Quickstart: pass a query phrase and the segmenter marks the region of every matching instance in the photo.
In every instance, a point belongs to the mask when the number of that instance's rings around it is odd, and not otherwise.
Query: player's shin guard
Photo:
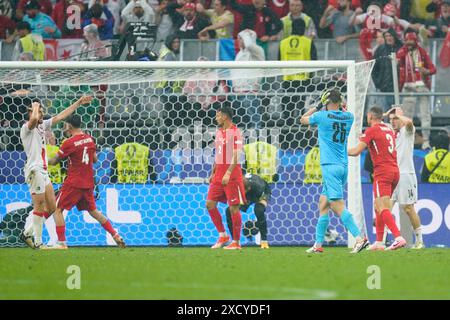
[[[42,212],[33,212],[33,227],[34,241],[35,245],[39,246],[42,242],[43,223],[44,221],[43,217],[44,213]]]
[[[256,203],[254,208],[254,212],[256,216],[257,220],[257,225],[261,235],[261,240],[266,242],[267,238],[267,221],[265,216],[266,206],[260,203]]]
[[[401,235],[399,230],[397,226],[393,216],[390,210],[389,209],[385,209],[381,211],[381,215],[385,224],[389,229],[395,238],[399,237]]]
[[[208,210],[208,212],[215,226],[219,233],[224,233],[225,231],[225,230],[219,210],[218,210],[216,206],[214,209]]]
[[[240,211],[239,211],[233,214],[232,213],[233,231],[233,240],[239,242],[240,240],[241,231],[242,225],[242,219]]]
[[[348,231],[352,234],[353,237],[359,237],[361,234],[361,232],[354,221],[352,214],[346,209],[345,209],[342,214],[341,216],[341,220],[344,225]]]
[[[381,214],[377,212],[376,213],[375,223],[376,231],[376,241],[380,243],[383,242],[385,226],[383,218]]]
[[[107,220],[102,224],[101,225],[110,235],[114,237],[117,233],[117,232],[112,226],[110,221],[108,220]]]
[[[324,214],[326,215],[321,215],[318,220],[316,227],[316,236],[315,245],[316,247],[320,247],[324,241],[326,231],[329,224],[329,218],[328,214]]]

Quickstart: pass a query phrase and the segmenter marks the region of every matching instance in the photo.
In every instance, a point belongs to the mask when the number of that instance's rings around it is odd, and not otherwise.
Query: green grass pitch
[[[305,253],[305,248],[295,247],[274,247],[264,251],[255,247],[245,248],[241,251],[212,250],[208,248],[147,248],[71,248],[66,251],[34,251],[30,249],[0,249],[0,299],[450,299],[450,249],[401,250],[392,252],[365,252],[355,255],[348,254],[348,248],[327,248],[323,255],[310,255]],[[73,264],[80,268],[80,289],[69,290],[66,285],[69,277],[67,270]],[[374,275],[369,266],[379,266],[381,289],[367,289],[368,278]],[[371,277],[368,283],[375,283]]]

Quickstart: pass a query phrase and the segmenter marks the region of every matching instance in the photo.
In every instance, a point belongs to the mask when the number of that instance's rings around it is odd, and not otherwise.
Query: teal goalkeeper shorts
[[[321,166],[322,174],[322,183],[323,187],[322,191],[322,195],[325,195],[329,201],[333,201],[337,200],[344,199],[344,188],[347,182],[348,169],[346,165],[329,164]]]

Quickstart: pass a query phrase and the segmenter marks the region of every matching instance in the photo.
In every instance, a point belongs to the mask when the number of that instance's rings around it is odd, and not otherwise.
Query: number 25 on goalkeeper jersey
[[[347,144],[349,132],[354,121],[354,116],[350,112],[336,111],[328,111],[325,110],[314,113],[310,118],[310,125],[317,125],[320,151],[320,165],[337,164],[348,166]]]

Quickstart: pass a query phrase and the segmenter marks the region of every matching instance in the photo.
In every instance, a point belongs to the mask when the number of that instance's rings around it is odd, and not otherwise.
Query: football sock
[[[423,241],[421,227],[418,227],[418,228],[414,230],[416,243],[423,243]]]
[[[228,229],[231,235],[232,235],[233,231],[233,225],[231,216],[231,212],[229,207],[227,207],[226,212],[226,217]],[[220,236],[222,236],[221,234]]]
[[[239,242],[240,241],[240,237],[242,224],[242,219],[240,211],[236,212],[238,213],[232,214],[233,230],[233,240],[237,242]]]
[[[340,218],[347,230],[351,233],[353,237],[357,238],[360,237],[361,232],[354,221],[352,214],[346,209],[344,209]]]
[[[375,220],[376,226],[376,241],[381,243],[382,242],[383,242],[385,226],[383,219],[383,218],[380,213],[379,215],[377,212]]]
[[[267,240],[267,223],[265,215],[266,208],[263,204],[259,203],[256,203],[254,208],[254,212],[257,219],[257,226],[260,232],[262,242]]]
[[[219,210],[216,207],[208,211],[210,216],[218,232],[221,233],[225,232],[225,230]]]
[[[114,236],[118,233],[117,232],[112,226],[109,220],[105,220],[107,221],[100,225],[112,236]]]
[[[325,234],[329,224],[329,218],[328,214],[324,214],[326,215],[321,215],[318,220],[316,227],[316,234],[315,247],[321,247],[324,240]]]
[[[56,226],[56,231],[59,243],[60,242],[64,242],[66,241],[65,232],[65,225],[61,225],[63,226]]]
[[[43,222],[43,217],[44,213],[42,212],[35,212],[37,211],[33,212],[33,229],[34,239],[35,245],[39,245],[42,244],[42,240]]]
[[[389,209],[385,209],[381,211],[381,215],[383,220],[385,224],[389,229],[395,238],[399,237],[401,235],[399,230],[397,226],[390,210]]]

